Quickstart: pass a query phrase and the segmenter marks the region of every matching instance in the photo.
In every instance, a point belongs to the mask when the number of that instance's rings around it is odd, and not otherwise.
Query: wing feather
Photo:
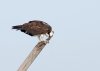
[[[50,33],[52,28],[51,27],[51,26],[46,23],[42,21],[34,20],[35,21],[30,21],[27,23],[25,23],[22,25],[13,26],[13,29],[17,29],[20,30],[25,33],[31,36],[39,35],[48,33],[49,34]]]

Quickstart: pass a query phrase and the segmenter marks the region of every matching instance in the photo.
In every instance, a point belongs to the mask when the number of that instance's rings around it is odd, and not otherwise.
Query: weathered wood
[[[47,43],[49,43],[49,39],[50,40],[52,36],[50,37],[45,41],[42,41],[37,44],[33,49],[25,60],[21,65],[17,71],[27,71],[27,70],[31,64],[32,64],[35,59],[39,54]]]

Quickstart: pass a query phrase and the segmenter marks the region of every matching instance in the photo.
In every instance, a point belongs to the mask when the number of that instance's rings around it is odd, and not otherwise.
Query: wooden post
[[[52,36],[49,38],[45,40],[47,41],[42,41],[38,43],[30,53],[23,63],[22,63],[17,71],[27,71],[27,70],[31,64],[32,64],[35,59],[39,54],[47,43],[48,43]]]

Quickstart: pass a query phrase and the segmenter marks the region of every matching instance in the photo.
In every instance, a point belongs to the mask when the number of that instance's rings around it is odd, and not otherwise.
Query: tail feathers
[[[12,26],[12,29],[16,29],[19,30],[23,27],[20,25],[16,26]]]

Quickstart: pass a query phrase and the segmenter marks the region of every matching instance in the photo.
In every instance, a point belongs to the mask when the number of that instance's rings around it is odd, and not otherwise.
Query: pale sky
[[[36,59],[34,63],[32,64],[28,70],[29,71],[100,71],[100,0],[0,0],[0,31],[1,35],[0,40],[0,71],[17,71],[20,65],[24,60],[33,48],[37,43],[38,41],[37,37],[31,37],[19,31],[13,30],[11,28],[12,26],[22,24],[27,22],[31,20],[41,20],[46,22],[51,25],[54,31],[55,32],[53,37],[50,41],[50,42],[42,51]]]

